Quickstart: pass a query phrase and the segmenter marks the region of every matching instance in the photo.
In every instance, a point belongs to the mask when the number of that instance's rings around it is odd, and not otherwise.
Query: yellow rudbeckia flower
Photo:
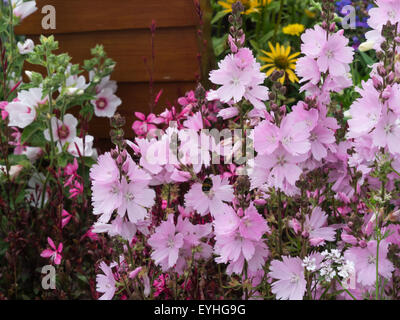
[[[282,28],[283,33],[290,35],[299,36],[305,29],[304,25],[300,24],[290,24]]]
[[[268,4],[273,0],[241,0],[242,3],[245,9],[244,14],[247,15],[255,12],[259,12],[259,8]],[[238,0],[220,0],[222,1],[218,1],[218,4],[224,8],[223,11],[226,12],[231,12],[232,10],[232,5]]]
[[[267,56],[258,57],[262,61],[267,63],[261,67],[261,71],[267,69],[266,76],[268,77],[276,70],[280,71],[281,69],[285,72],[282,78],[278,80],[283,84],[287,76],[291,82],[299,82],[298,78],[293,71],[295,70],[297,61],[296,57],[301,54],[298,52],[290,54],[291,50],[291,46],[285,47],[277,43],[275,47],[269,42],[270,53],[266,51],[262,50],[260,51]]]

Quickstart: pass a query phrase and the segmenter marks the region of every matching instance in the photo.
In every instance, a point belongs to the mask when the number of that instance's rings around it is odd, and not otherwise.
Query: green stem
[[[335,277],[338,282],[343,289],[353,300],[357,300],[354,296],[354,295],[350,293],[350,291],[343,286],[339,278],[337,277]]]
[[[276,37],[278,29],[278,28],[280,25],[282,16],[283,6],[283,0],[280,0],[280,7],[277,20],[275,25],[273,38],[274,40],[275,43],[276,41]]]

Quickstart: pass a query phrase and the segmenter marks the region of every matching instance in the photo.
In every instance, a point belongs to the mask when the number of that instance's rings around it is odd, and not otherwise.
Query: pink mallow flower
[[[376,281],[377,245],[377,240],[370,240],[365,248],[357,247],[353,247],[349,249],[345,252],[344,257],[348,260],[354,262],[357,278],[357,282],[365,286],[370,286],[374,285]],[[387,257],[389,243],[384,240],[380,242],[379,248],[378,269],[378,274],[386,279],[390,279],[394,270],[393,264],[389,261]]]
[[[223,102],[227,103],[233,100],[233,102],[239,102],[244,98],[248,100],[258,109],[265,109],[265,105],[261,102],[268,99],[268,88],[262,85],[266,76],[260,70],[260,64],[257,63],[251,51],[247,48],[241,48],[237,53],[228,55],[219,64],[219,69],[211,71],[210,76],[210,81],[221,86],[218,90],[209,90],[207,97],[208,100],[214,100],[218,99]]]
[[[43,250],[40,256],[44,258],[48,258],[57,265],[59,265],[61,262],[62,257],[61,253],[63,248],[63,244],[61,243],[60,242],[57,248],[56,247],[53,241],[49,236],[47,239],[49,246],[50,244],[51,249],[47,249]]]
[[[147,209],[152,207],[155,202],[155,197],[156,195],[153,189],[148,188],[148,184],[151,177],[141,169],[137,168],[132,162],[131,166],[135,166],[134,171],[136,172],[132,176],[132,180],[128,183],[125,178],[122,179],[121,186],[122,199],[121,204],[118,209],[118,214],[122,217],[127,213],[128,217],[131,222],[136,223],[143,220],[147,217],[148,213]]]
[[[99,267],[100,267],[104,274],[98,274],[96,277],[96,291],[104,294],[100,298],[99,296],[99,300],[111,300],[113,297],[115,293],[116,289],[116,281],[112,271],[112,267],[116,265],[112,263],[109,267],[105,262],[101,262]]]
[[[173,215],[169,215],[167,221],[163,221],[160,226],[157,227],[153,235],[149,238],[148,243],[153,249],[151,256],[155,263],[162,266],[163,271],[167,271],[169,269],[174,267],[177,262],[179,255],[179,250],[183,247],[184,241],[184,237],[182,233],[178,233],[175,226],[174,219]]]
[[[349,41],[341,32],[337,33],[329,36],[328,40],[323,47],[317,61],[319,67],[321,72],[325,72],[329,70],[329,73],[333,76],[341,76],[345,75],[348,71],[348,65],[353,61],[354,49],[351,47],[347,46]]]
[[[328,215],[319,207],[315,207],[312,212],[311,215],[307,215],[304,224],[304,230],[308,233],[311,246],[321,246],[325,244],[325,241],[335,241],[335,229],[332,227],[324,227],[327,223]]]
[[[310,131],[305,121],[298,118],[297,114],[290,114],[282,120],[282,124],[278,127],[267,120],[261,122],[254,130],[254,135],[255,137],[254,142],[255,150],[260,154],[272,154],[281,145],[286,151],[295,156],[306,153],[310,150],[311,146],[309,141]]]
[[[246,260],[248,267],[248,271],[254,273],[261,270],[269,253],[268,248],[262,239],[263,235],[270,230],[265,220],[257,211],[253,204],[251,204],[244,212],[240,209],[237,213],[231,206],[225,206],[224,212],[215,217],[214,222],[215,236],[216,242],[214,250],[218,257],[214,260],[218,263],[229,263],[227,270],[228,274],[236,273],[241,275]]]
[[[211,175],[210,178],[212,182],[212,185],[210,189],[205,189],[202,183],[195,183],[188,192],[185,196],[185,207],[190,207],[197,211],[201,215],[203,216],[209,213],[215,217],[217,215],[224,211],[224,202],[231,202],[234,197],[232,184],[231,186],[227,178],[221,179],[221,176]]]
[[[283,261],[275,260],[274,259],[271,263],[269,275],[271,278],[279,280],[272,283],[272,291],[276,296],[277,299],[282,300],[302,300],[306,289],[306,281],[304,275],[304,269],[302,265],[302,260],[298,257],[293,258],[286,256],[282,256]]]

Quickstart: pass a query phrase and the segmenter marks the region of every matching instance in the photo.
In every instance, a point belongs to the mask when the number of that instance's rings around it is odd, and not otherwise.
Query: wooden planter
[[[129,138],[134,134],[130,127],[134,119],[134,111],[140,111],[148,114],[150,97],[149,84],[149,75],[144,59],[151,63],[151,37],[150,26],[153,19],[156,23],[155,43],[154,90],[157,94],[163,88],[163,93],[155,111],[162,111],[169,103],[173,104],[177,98],[188,90],[195,88],[196,78],[200,74],[198,58],[199,44],[197,33],[199,23],[193,0],[47,0],[37,0],[38,11],[27,19],[17,28],[16,33],[32,38],[36,44],[40,34],[54,34],[60,45],[60,52],[66,52],[72,55],[72,63],[82,63],[84,59],[90,58],[90,49],[97,44],[103,44],[108,55],[118,63],[111,78],[119,83],[117,95],[122,99],[123,103],[117,110],[127,118],[126,134]],[[101,139],[108,138],[109,127],[108,118],[94,118],[90,125],[90,133]],[[53,5],[56,10],[56,30],[44,30],[41,23],[44,16],[41,12],[44,5]]]

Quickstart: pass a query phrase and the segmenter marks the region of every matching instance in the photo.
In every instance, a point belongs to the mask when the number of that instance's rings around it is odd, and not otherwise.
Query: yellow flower
[[[290,24],[288,25],[282,29],[283,33],[296,36],[299,36],[305,29],[304,25],[300,24]]]
[[[255,12],[259,12],[259,10],[260,6],[264,6],[270,3],[271,3],[272,0],[241,0],[242,3],[245,9],[244,14],[248,15]],[[218,1],[218,4],[224,8],[223,11],[226,12],[231,12],[232,10],[232,4],[233,4],[238,1],[236,0],[222,0]]]
[[[297,52],[290,55],[291,47],[289,46],[285,48],[284,46],[277,43],[275,49],[273,46],[270,42],[268,44],[271,52],[268,52],[261,50],[266,56],[259,57],[260,60],[267,63],[261,67],[261,71],[267,69],[266,76],[268,77],[276,70],[280,71],[282,70],[285,72],[282,78],[278,80],[283,84],[287,75],[291,82],[299,82],[299,80],[293,71],[296,68],[297,56],[301,53]]]

